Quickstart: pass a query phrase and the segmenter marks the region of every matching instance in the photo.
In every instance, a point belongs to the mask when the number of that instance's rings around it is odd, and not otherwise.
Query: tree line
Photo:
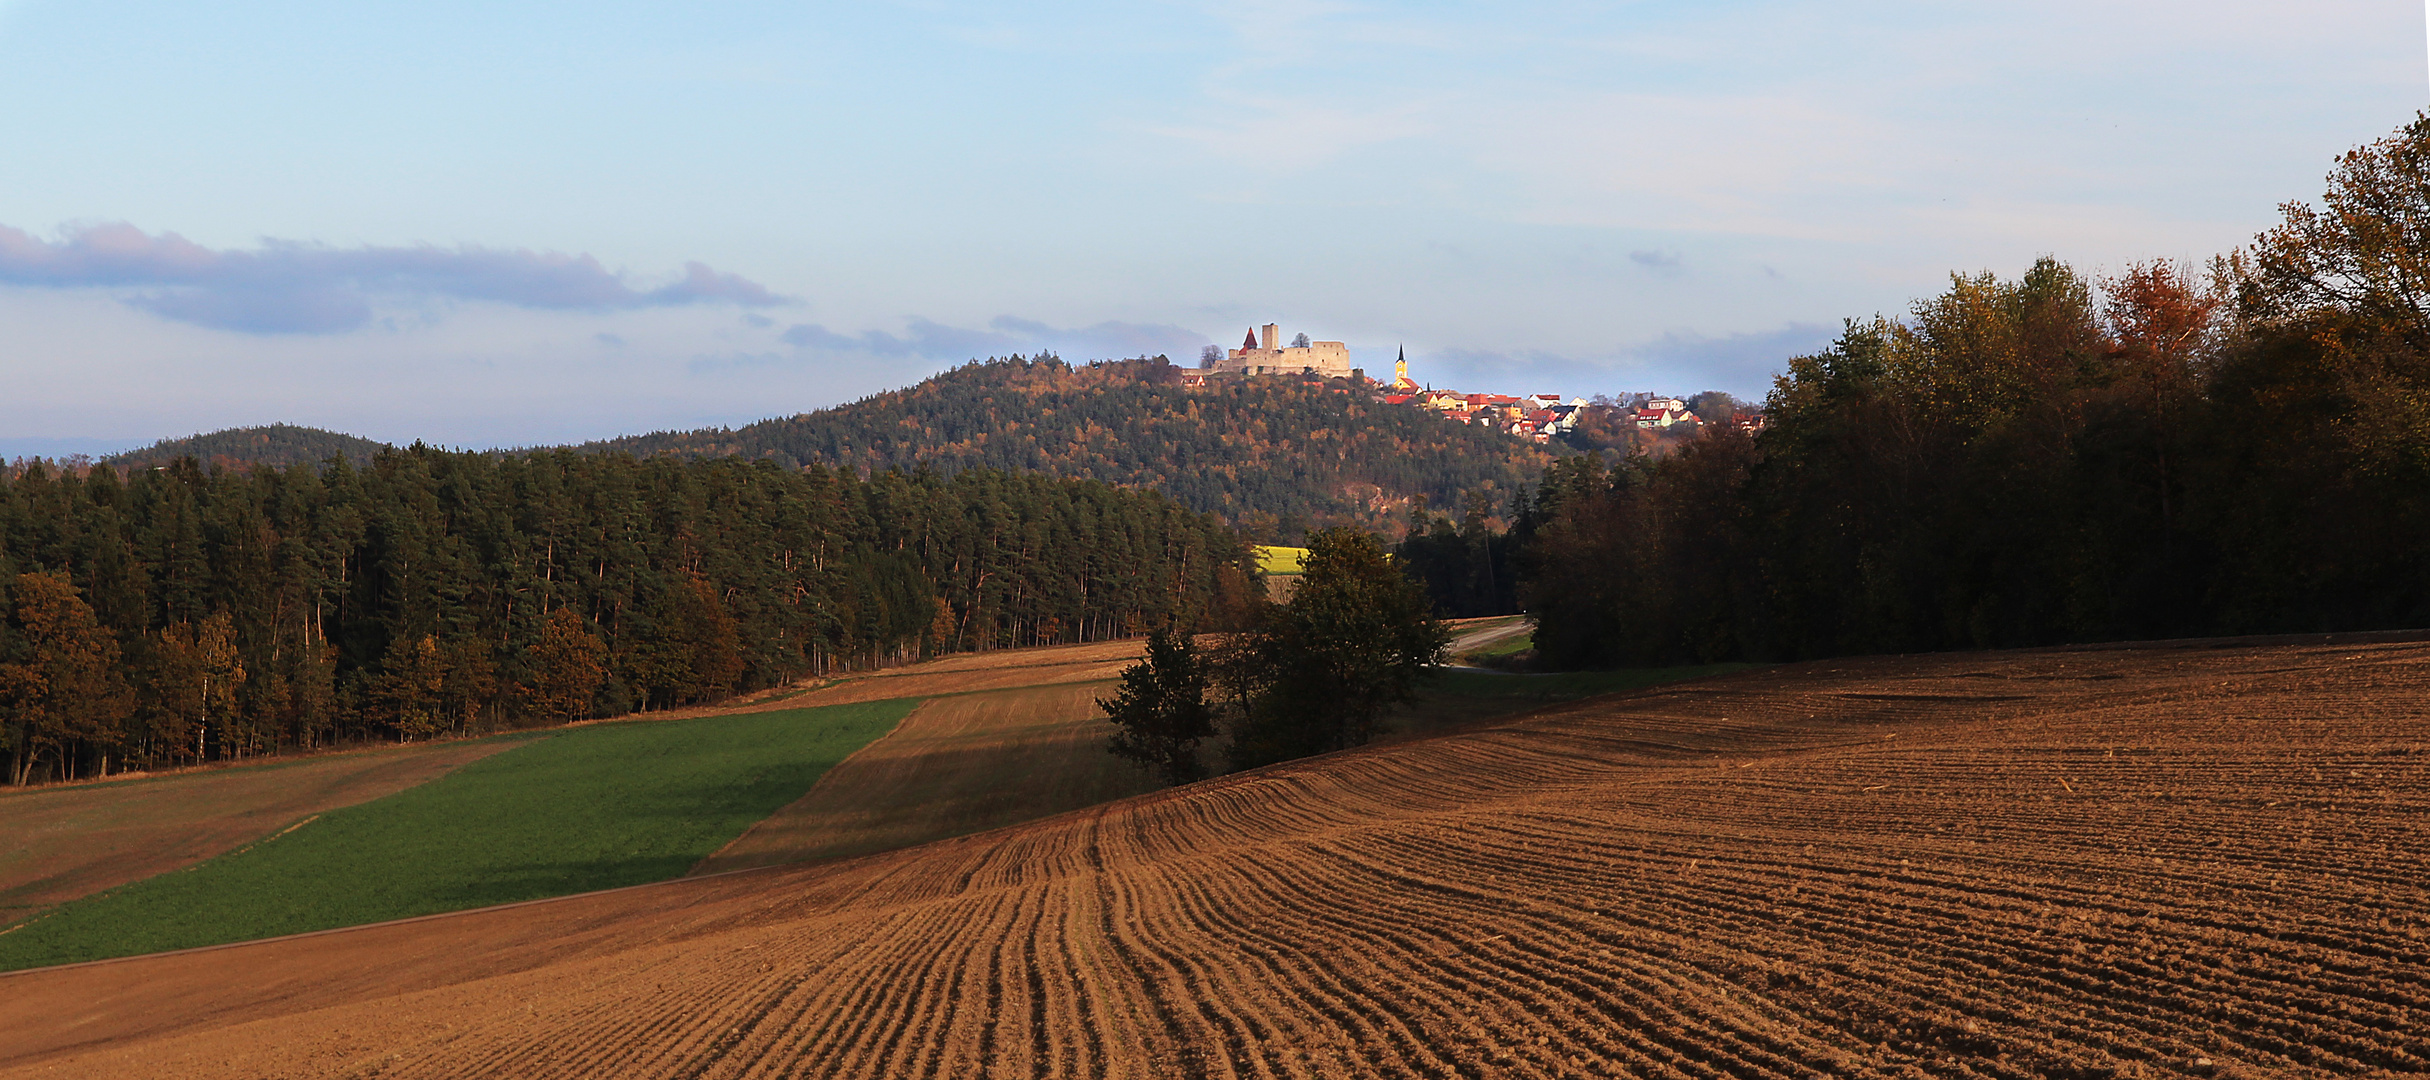
[[[203,469],[190,459],[122,474],[106,465],[66,471],[34,461],[0,473],[0,738],[15,783],[255,755],[346,740],[415,739],[698,703],[815,674],[950,652],[1105,639],[1245,608],[1254,585],[1243,545],[1224,524],[1153,492],[994,470],[852,472],[730,459],[695,461],[559,451],[522,455],[446,452],[419,446],[381,452],[360,469],[340,455],[320,466]]]
[[[2287,203],[2282,224],[2205,267],[2153,261],[2097,278],[2045,257],[2014,279],[1965,274],[1900,317],[1851,322],[1830,349],[1791,360],[1767,401],[1768,427],[1754,438],[1722,429],[1665,458],[1580,456],[1552,466],[1514,525],[1523,602],[1537,617],[1539,654],[1560,666],[1799,657],[2189,636],[2414,627],[2430,624],[2430,231],[2430,116],[2340,159],[2322,207]]]

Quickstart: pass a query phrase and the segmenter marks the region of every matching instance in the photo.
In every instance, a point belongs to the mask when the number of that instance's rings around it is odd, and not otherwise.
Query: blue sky
[[[1180,359],[1265,321],[1350,345],[1375,370],[1404,342],[1421,377],[1464,388],[1575,393],[1716,388],[1759,397],[1784,358],[1825,341],[1842,318],[1898,311],[1958,270],[2014,273],[2045,252],[2097,273],[2143,257],[2201,258],[2250,240],[2288,199],[2316,199],[2336,153],[2399,127],[2430,97],[2422,9],[2399,3],[1880,3],[1112,4],[171,3],[0,1],[0,455],[110,450],[201,430],[282,421],[464,446],[525,445],[790,415],[906,384],[972,356],[1051,348],[1072,359],[1163,351]]]

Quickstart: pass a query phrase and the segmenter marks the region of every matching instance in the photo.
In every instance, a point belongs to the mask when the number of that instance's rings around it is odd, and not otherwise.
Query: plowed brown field
[[[786,708],[922,697],[1056,684],[1100,681],[1118,678],[1122,669],[1138,660],[1145,650],[1142,639],[956,655],[912,665],[853,675],[807,691],[775,695],[737,711]]]
[[[1441,737],[1329,756],[975,836],[818,867],[761,870],[358,930],[0,978],[0,1074],[91,1077],[1876,1076],[2347,1075],[2430,1071],[2430,645],[2232,645],[1890,658],[1771,669],[1580,703]]]
[[[762,821],[693,869],[695,875],[885,851],[998,826],[1020,823],[1149,791],[1156,787],[1139,768],[1104,751],[1110,729],[1094,698],[1112,693],[1113,683],[1060,684],[941,697],[923,703],[894,730],[832,768],[800,799]]]

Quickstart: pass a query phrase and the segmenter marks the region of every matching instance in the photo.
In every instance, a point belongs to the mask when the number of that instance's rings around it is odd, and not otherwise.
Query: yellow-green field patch
[[[1301,547],[1260,546],[1254,548],[1259,571],[1268,575],[1293,575],[1302,573],[1308,549]]]

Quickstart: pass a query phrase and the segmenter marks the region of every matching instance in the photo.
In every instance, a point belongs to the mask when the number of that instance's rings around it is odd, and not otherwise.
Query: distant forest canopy
[[[1535,643],[1544,660],[1560,666],[1817,656],[2186,636],[2430,627],[2430,226],[2430,115],[2341,159],[2322,208],[2289,202],[2282,224],[2206,268],[2152,261],[2095,280],[2047,257],[2013,280],[1955,274],[1946,293],[1917,302],[1905,318],[1851,322],[1830,350],[1792,360],[1768,400],[1768,427],[1753,438],[1724,429],[1663,460],[1576,457],[1554,467],[1516,527],[1523,600],[1540,620]]]
[[[837,408],[735,428],[633,436],[586,445],[580,449],[698,458],[730,455],[787,465],[822,463],[868,474],[925,463],[949,474],[972,467],[1034,472],[1161,491],[1182,505],[1231,520],[1258,540],[1294,543],[1311,527],[1347,523],[1382,532],[1397,531],[1414,496],[1443,507],[1459,507],[1479,492],[1499,504],[1536,478],[1552,455],[1525,441],[1482,427],[1450,423],[1422,409],[1380,403],[1346,380],[1310,381],[1272,377],[1219,380],[1204,389],[1184,389],[1179,370],[1160,357],[1073,367],[1052,356],[1015,358],[967,364],[903,390],[886,392]]]
[[[846,471],[726,459],[692,462],[564,451],[501,455],[416,449],[381,451],[369,465],[201,470],[188,458],[163,469],[64,471],[36,463],[0,474],[0,733],[14,782],[242,756],[345,739],[423,737],[556,722],[718,698],[823,671],[946,652],[1104,639],[1169,622],[1196,625],[1245,606],[1253,588],[1246,548],[1224,524],[1150,491],[991,470],[885,472],[864,481]]]
[[[168,466],[180,458],[192,458],[207,468],[215,464],[231,467],[319,465],[341,456],[358,468],[368,465],[375,455],[389,445],[343,433],[280,423],[163,440],[151,446],[104,457],[101,462],[123,470]]]

